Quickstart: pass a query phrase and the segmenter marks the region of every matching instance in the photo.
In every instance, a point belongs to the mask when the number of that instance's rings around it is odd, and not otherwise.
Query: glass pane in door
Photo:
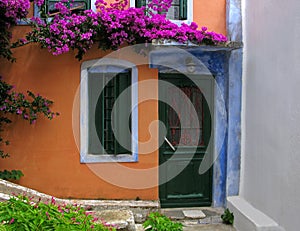
[[[181,146],[199,146],[203,144],[203,97],[200,89],[194,86],[190,86],[176,87],[175,86],[168,89],[168,96],[171,103],[168,107],[167,112],[167,121],[168,133],[167,137],[173,146],[178,146],[181,141]],[[179,89],[188,97],[182,97],[182,93],[177,89]]]

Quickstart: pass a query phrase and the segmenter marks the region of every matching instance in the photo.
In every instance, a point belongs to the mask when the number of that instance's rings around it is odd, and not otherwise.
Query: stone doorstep
[[[115,210],[111,210],[95,211],[95,212],[94,216],[99,218],[100,223],[101,222],[103,221],[107,224],[114,227],[118,230],[134,231],[136,230],[135,226],[134,215],[133,217],[133,212],[129,210],[121,210],[117,209]]]
[[[222,223],[221,214],[223,213],[224,209],[222,208],[202,207],[201,208],[197,207],[195,208],[183,208],[165,209],[161,209],[160,212],[168,217],[173,220],[182,220],[183,223],[190,224],[217,224]]]
[[[195,209],[193,210],[184,210],[182,211],[184,216],[185,216],[185,218],[197,219],[201,219],[206,217],[206,216],[203,212],[202,210],[198,209],[197,210]]]

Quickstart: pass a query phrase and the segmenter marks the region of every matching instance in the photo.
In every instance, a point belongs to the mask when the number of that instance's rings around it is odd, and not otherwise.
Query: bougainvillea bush
[[[114,231],[115,228],[108,226],[104,222],[93,216],[93,212],[87,210],[76,204],[57,204],[54,198],[45,203],[40,200],[35,201],[34,198],[29,198],[23,195],[19,195],[10,198],[8,201],[0,202],[0,230],[24,231],[28,230],[33,231],[45,231],[47,230],[52,231],[56,230],[67,231]]]
[[[0,1],[0,58],[1,56],[10,60],[13,60],[12,53],[10,47],[10,40],[12,36],[11,32],[10,31],[11,26],[16,24],[17,19],[26,17],[27,13],[28,15],[28,10],[30,6],[29,1],[25,0],[26,1],[19,0],[21,1],[1,0]]]
[[[116,49],[124,44],[150,43],[155,39],[171,39],[181,43],[189,41],[198,44],[215,45],[226,42],[226,37],[221,34],[208,31],[206,27],[199,29],[197,24],[193,22],[189,25],[183,23],[179,26],[166,18],[166,13],[171,4],[172,0],[154,0],[148,1],[148,7],[134,8],[128,6],[128,0],[117,0],[113,3],[109,5],[103,0],[95,0],[97,11],[87,10],[74,13],[68,6],[72,5],[72,0],[62,0],[54,5],[58,12],[54,15],[46,15],[44,11],[43,0],[34,0],[35,4],[40,8],[42,17],[37,18],[33,17],[30,22],[33,27],[31,32],[26,36],[26,40],[21,38],[13,47],[27,44],[33,42],[40,43],[42,48],[47,48],[54,55],[58,55],[68,52],[70,49],[77,50],[77,58],[81,59],[84,54],[91,48],[94,43],[98,43],[100,49]],[[17,20],[26,17],[30,4],[29,0],[0,0],[1,35],[0,39],[1,47],[1,56],[12,59],[12,55],[9,44],[9,40],[11,36],[9,29],[12,25],[15,25]]]
[[[20,40],[15,46],[22,45],[33,42],[41,44],[41,48],[46,48],[54,55],[59,55],[67,52],[70,50],[77,50],[77,58],[81,59],[84,54],[91,48],[94,43],[97,43],[100,49],[116,49],[123,45],[130,45],[140,43],[150,43],[156,39],[171,39],[181,43],[189,41],[198,44],[215,45],[226,42],[226,37],[221,34],[213,32],[209,32],[205,26],[199,29],[197,24],[193,22],[189,25],[183,23],[179,26],[166,18],[166,12],[171,4],[172,0],[160,0],[162,1],[153,0],[149,2],[147,7],[136,8],[128,7],[128,0],[117,0],[113,3],[109,5],[103,0],[95,0],[97,11],[87,10],[75,13],[67,7],[66,3],[71,1],[63,0],[55,5],[58,13],[46,16],[46,18],[32,18],[31,23],[33,27],[32,31],[26,36],[26,40]],[[40,10],[43,11],[43,6]]]

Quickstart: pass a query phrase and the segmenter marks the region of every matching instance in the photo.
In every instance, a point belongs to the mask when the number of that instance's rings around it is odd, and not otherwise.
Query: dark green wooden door
[[[182,74],[160,74],[160,79],[172,84],[159,84],[159,97],[166,100],[160,100],[159,107],[159,118],[164,123],[165,128],[160,127],[160,139],[163,143],[160,148],[159,159],[160,166],[159,175],[160,184],[159,191],[160,201],[162,207],[178,207],[201,206],[207,206],[211,205],[212,191],[212,169],[201,175],[198,172],[203,157],[213,150],[208,143],[211,137],[212,115],[208,107],[213,108],[213,80],[207,76],[191,76],[193,81]],[[182,97],[182,92],[187,97]]]

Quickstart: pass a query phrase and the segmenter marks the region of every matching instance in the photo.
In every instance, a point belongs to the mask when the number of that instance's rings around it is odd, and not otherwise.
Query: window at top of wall
[[[166,15],[167,19],[168,19],[176,23],[177,22],[179,23],[186,22],[188,23],[192,21],[192,0],[173,0],[171,6],[168,11]],[[131,0],[131,6],[138,7],[146,6],[148,0]]]
[[[170,8],[167,13],[167,18],[176,23],[180,24],[183,22],[187,23],[191,23],[193,19],[193,0],[173,0]],[[97,0],[73,0],[66,2],[67,5],[72,11],[77,12],[83,11],[89,9],[96,11],[95,2]],[[50,14],[50,16],[57,13],[55,9],[55,4],[61,1],[59,0],[45,0],[43,7],[46,14]],[[130,7],[140,7],[146,5],[148,0],[130,0]],[[35,5],[34,13],[35,17],[40,17],[39,9]]]
[[[86,10],[91,8],[91,0],[71,0],[73,1],[68,1],[65,3],[64,4],[73,12],[78,12]],[[50,16],[57,13],[58,11],[55,6],[58,2],[61,2],[61,0],[45,0],[43,6],[45,10],[45,13],[50,15]],[[92,1],[94,2],[93,0]]]

